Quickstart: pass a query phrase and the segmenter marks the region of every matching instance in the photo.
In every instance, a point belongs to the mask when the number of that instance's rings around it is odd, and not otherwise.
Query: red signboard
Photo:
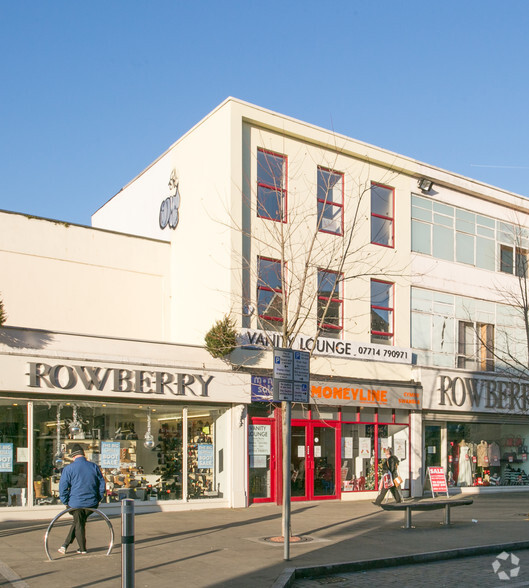
[[[448,488],[445,473],[443,467],[428,467],[428,474],[430,478],[431,488],[433,494],[438,493],[446,493],[448,496]]]

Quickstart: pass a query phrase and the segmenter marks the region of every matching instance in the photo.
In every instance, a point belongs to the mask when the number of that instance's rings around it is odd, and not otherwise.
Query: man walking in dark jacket
[[[65,467],[60,478],[59,488],[60,500],[67,507],[75,509],[71,513],[73,517],[72,525],[63,545],[58,549],[59,553],[65,554],[70,544],[76,539],[79,545],[78,554],[86,554],[86,544],[85,529],[86,521],[92,511],[88,508],[96,508],[104,495],[106,486],[104,478],[99,467],[86,459],[82,446],[78,444],[72,444],[70,456],[73,459],[73,463]]]

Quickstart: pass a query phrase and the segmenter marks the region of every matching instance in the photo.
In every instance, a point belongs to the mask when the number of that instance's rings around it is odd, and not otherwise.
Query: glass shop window
[[[354,491],[374,490],[376,488],[375,469],[375,426],[363,424],[342,423],[341,454],[342,452],[341,475],[342,492]]]
[[[182,499],[182,423],[183,413],[181,408],[80,402],[76,403],[35,403],[34,407],[34,499],[36,505],[59,504],[59,482],[63,468],[71,462],[69,456],[72,444],[77,443],[83,447],[86,457],[100,466],[106,481],[106,495],[103,502],[109,503],[128,498],[144,501]]]
[[[229,425],[228,414],[224,411],[197,406],[188,408],[188,434],[187,457],[188,461],[187,482],[187,495],[189,499],[214,498],[223,497],[227,488],[228,479],[225,461],[228,457],[225,453],[226,442]]]
[[[514,424],[498,423],[447,423],[447,477],[450,486],[464,487],[475,486],[529,486],[529,427],[523,423]]]
[[[401,489],[410,489],[409,476],[409,463],[408,459],[409,451],[409,427],[404,425],[380,425],[378,428],[378,448],[379,464],[385,458],[385,454],[384,450],[389,447],[395,456],[399,459],[398,472],[403,481]]]
[[[25,403],[6,399],[0,401],[0,506],[26,506],[28,493],[27,483],[28,465],[29,458],[27,436],[27,407]]]

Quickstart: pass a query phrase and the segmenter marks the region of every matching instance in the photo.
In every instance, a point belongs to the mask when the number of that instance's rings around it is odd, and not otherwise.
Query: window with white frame
[[[324,232],[340,235],[343,234],[344,186],[344,178],[343,174],[324,168],[318,167],[317,180],[317,200],[318,230]]]
[[[465,321],[459,321],[458,326],[458,346],[457,367],[482,371],[494,371],[494,326],[490,324],[477,323]]]
[[[376,280],[371,280],[371,343],[386,344],[393,344],[394,328],[394,303],[393,288],[394,284],[388,282]]]
[[[527,277],[528,251],[519,247],[516,247],[508,245],[500,245],[500,271],[505,273],[514,274],[518,277]]]
[[[263,328],[270,330],[280,329],[283,322],[283,312],[282,308],[283,294],[281,274],[281,262],[277,260],[262,257],[258,257],[257,268],[258,273],[257,286],[257,303],[259,320]]]
[[[380,184],[372,183],[371,186],[371,241],[372,243],[388,247],[394,247],[394,189]]]
[[[286,222],[286,200],[287,196],[286,181],[286,173],[287,161],[286,156],[258,148],[257,157],[257,213],[259,217],[272,220]]]
[[[343,312],[342,283],[342,277],[339,273],[327,270],[318,270],[318,302],[317,307],[318,323],[322,336],[338,338],[341,337],[343,330]]]

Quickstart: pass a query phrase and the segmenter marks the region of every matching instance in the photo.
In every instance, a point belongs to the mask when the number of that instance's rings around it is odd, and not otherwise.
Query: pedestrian
[[[73,519],[69,532],[63,544],[58,550],[60,554],[65,554],[70,544],[77,538],[78,547],[77,554],[87,554],[86,545],[85,524],[92,511],[88,509],[95,509],[104,496],[106,486],[105,481],[99,466],[87,460],[82,446],[78,444],[72,444],[70,455],[74,462],[65,467],[60,478],[59,487],[60,500],[68,508],[74,508],[71,512]]]
[[[399,459],[394,455],[391,448],[385,448],[385,454],[386,456],[382,463],[382,470],[383,476],[389,473],[391,477],[391,487],[386,488],[382,478],[379,493],[373,504],[380,506],[389,488],[397,503],[403,502],[399,486],[394,485],[393,481],[398,475],[398,469]]]

